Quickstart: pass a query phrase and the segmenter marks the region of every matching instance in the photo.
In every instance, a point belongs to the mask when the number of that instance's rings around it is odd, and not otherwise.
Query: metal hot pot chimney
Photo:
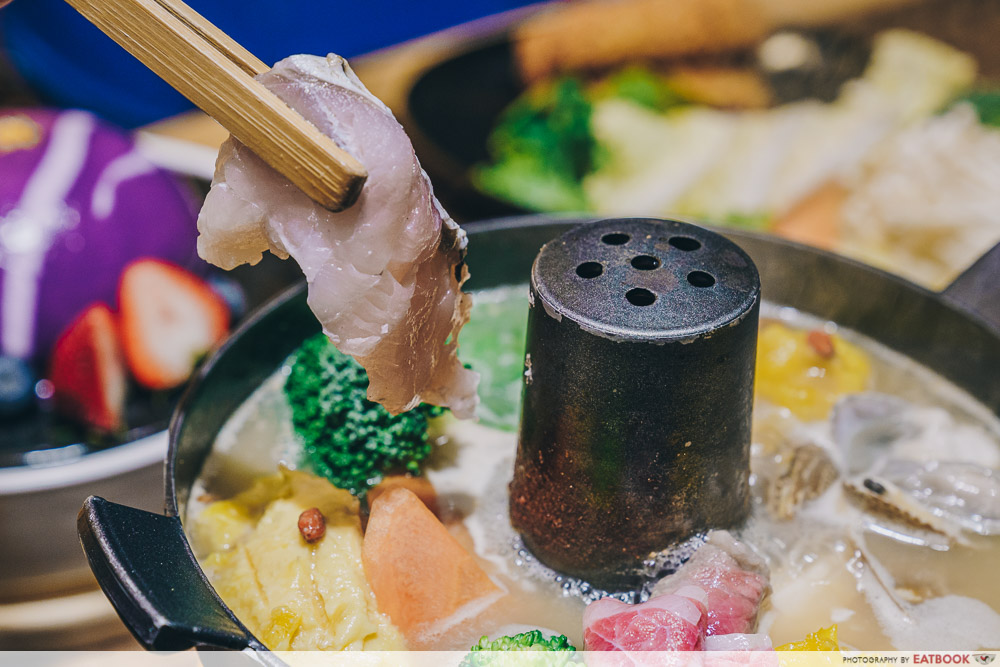
[[[703,530],[736,526],[746,519],[750,506],[748,479],[754,369],[761,285],[755,264],[736,244],[713,232],[682,222],[632,218],[606,220],[577,227],[542,248],[532,267],[521,432],[509,502],[511,521],[537,559],[556,570],[608,587],[626,581],[650,555]]]

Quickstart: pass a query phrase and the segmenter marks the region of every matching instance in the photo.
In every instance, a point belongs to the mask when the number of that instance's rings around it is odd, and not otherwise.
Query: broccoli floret
[[[956,100],[952,105],[962,102],[967,102],[973,106],[981,124],[993,127],[1000,127],[1000,89],[979,89],[966,92]]]
[[[580,180],[594,169],[598,156],[598,146],[591,129],[592,106],[586,98],[582,81],[571,76],[533,86],[506,109],[486,142],[492,164],[476,166],[473,171],[473,181],[481,190],[529,208],[547,211],[581,210],[586,208],[586,201]]]
[[[472,647],[461,663],[459,667],[499,667],[503,665],[515,665],[557,667],[570,663],[576,650],[565,635],[554,636],[546,639],[540,630],[534,630],[510,636],[505,636],[492,641],[484,635],[477,644]],[[523,652],[525,651],[542,653],[537,656],[520,656],[508,658],[493,652]],[[550,653],[561,653],[561,655],[545,655]]]
[[[368,377],[365,371],[353,358],[338,351],[322,332],[306,340],[294,356],[284,387],[295,430],[303,442],[306,456],[314,471],[330,480],[333,484],[356,495],[363,495],[389,472],[420,473],[420,463],[429,455],[431,447],[427,435],[428,419],[444,413],[442,408],[423,404],[408,412],[394,416],[379,404],[367,400]]]
[[[674,91],[664,76],[642,66],[629,66],[612,74],[595,84],[590,90],[591,97],[597,100],[612,98],[627,100],[655,111],[662,111],[685,104],[683,98]]]

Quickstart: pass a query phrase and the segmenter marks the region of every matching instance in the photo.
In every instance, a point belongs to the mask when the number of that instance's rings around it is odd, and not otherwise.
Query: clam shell
[[[924,463],[900,460],[890,460],[879,473],[931,513],[943,520],[957,524],[966,530],[982,535],[1000,535],[1000,471],[971,463],[952,461],[934,461]]]
[[[902,525],[938,534],[958,543],[965,543],[960,526],[947,518],[938,515],[911,495],[886,478],[874,476],[862,476],[846,480],[843,484],[847,496],[861,505],[869,513]]]
[[[781,520],[791,520],[803,504],[819,496],[829,488],[839,478],[839,471],[829,455],[823,448],[812,444],[796,446],[785,472],[772,480],[767,492],[767,506],[772,515]]]

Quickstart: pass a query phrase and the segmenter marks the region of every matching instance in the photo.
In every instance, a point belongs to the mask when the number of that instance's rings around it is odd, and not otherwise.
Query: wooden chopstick
[[[252,77],[270,68],[180,0],[66,0],[81,14],[195,104],[215,119],[235,137],[325,208],[336,211],[349,207],[357,198],[367,176],[364,166]]]
[[[176,0],[156,0],[157,3],[183,22],[199,36],[210,44],[218,51],[240,67],[251,76],[255,76],[269,70],[267,65],[214,25],[183,2]]]

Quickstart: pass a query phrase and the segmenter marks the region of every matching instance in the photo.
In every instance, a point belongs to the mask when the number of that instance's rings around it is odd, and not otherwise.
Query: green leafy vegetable
[[[492,641],[484,635],[477,644],[473,646],[460,664],[460,667],[500,667],[508,664],[513,665],[559,667],[571,662],[576,648],[570,644],[567,637],[563,635],[554,636],[546,639],[540,630],[534,630],[510,636],[506,636]],[[526,652],[538,652],[539,655],[529,658],[523,654],[509,660],[499,652]]]
[[[981,124],[994,127],[1000,127],[1000,89],[981,89],[969,91],[956,99],[955,104],[962,102],[970,103],[975,109],[979,118]]]
[[[366,372],[353,358],[338,351],[322,332],[306,340],[295,355],[283,390],[291,409],[293,426],[303,441],[307,459],[317,473],[327,478],[335,485],[361,496],[388,472],[420,473],[420,464],[431,452],[427,433],[428,419],[444,413],[442,408],[423,404],[408,412],[394,416],[379,404],[369,401],[366,396],[369,382]]]
[[[521,285],[495,288],[477,292],[470,320],[462,330],[461,358],[472,363],[480,375],[479,394],[481,402],[477,410],[480,423],[507,431],[517,431],[520,419],[520,406],[523,383],[525,344],[528,306],[528,285]]]
[[[506,110],[487,141],[493,164],[477,167],[473,172],[474,181],[484,191],[536,210],[585,210],[587,206],[580,180],[595,167],[598,150],[590,125],[592,108],[584,93],[582,82],[571,76],[531,89]]]
[[[755,213],[751,213],[731,212],[723,217],[719,222],[726,226],[755,231],[761,231],[768,230],[772,220],[771,215],[765,212]]]
[[[593,99],[618,98],[627,100],[656,111],[663,111],[684,103],[683,98],[676,93],[664,77],[644,67],[630,66],[612,74],[596,84],[591,91]]]

